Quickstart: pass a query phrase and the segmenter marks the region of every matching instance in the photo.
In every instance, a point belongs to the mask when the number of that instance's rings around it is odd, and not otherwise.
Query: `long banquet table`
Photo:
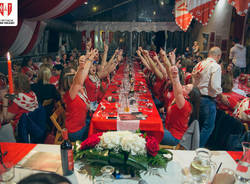
[[[57,154],[60,156],[60,145],[35,144],[8,143],[0,143],[3,152],[8,151],[8,154],[4,158],[3,162],[12,161],[15,166],[16,164],[21,165],[35,154],[35,153],[42,152]],[[183,177],[182,173],[182,169],[188,168],[195,155],[195,151],[189,151],[173,150],[173,160],[168,163],[165,173],[161,177],[157,176],[148,176],[144,178],[149,183],[155,183],[159,184],[164,183],[174,183],[178,184],[182,182]],[[241,152],[212,151],[212,159],[216,164],[218,168],[221,163],[220,173],[224,168],[229,168],[235,171],[236,165],[235,159],[239,159],[243,153]],[[81,174],[77,172],[77,163],[75,163],[75,169],[74,174],[66,177],[74,184],[88,184],[92,183],[90,179],[87,175]],[[19,166],[15,168],[15,176],[9,184],[15,183],[19,181],[23,178],[27,176],[41,171],[24,168]],[[131,179],[120,180],[115,180],[114,183],[121,184],[129,183],[133,184],[133,183],[137,184],[139,180]],[[42,165],[43,161],[42,159],[37,162]]]
[[[89,131],[89,136],[96,133],[104,131],[113,130],[119,130],[117,129],[119,118],[117,114],[117,108],[119,104],[119,90],[122,83],[122,80],[124,76],[124,70],[126,66],[125,64],[122,64],[113,79],[104,97],[101,101],[91,120]],[[159,143],[162,139],[164,134],[164,130],[161,118],[154,103],[150,92],[147,86],[145,78],[143,72],[140,70],[139,63],[134,63],[134,90],[137,94],[139,99],[138,102],[138,111],[148,116],[145,120],[140,120],[139,125],[140,130],[147,132],[147,135],[155,136]],[[111,96],[115,101],[111,102],[107,100]],[[117,119],[107,119],[109,117],[113,117]],[[147,106],[149,104],[152,106]]]

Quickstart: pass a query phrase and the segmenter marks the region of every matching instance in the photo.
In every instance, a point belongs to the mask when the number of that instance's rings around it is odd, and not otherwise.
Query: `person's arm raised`
[[[151,58],[148,52],[149,51],[144,52],[146,53],[145,57],[150,64],[150,68],[151,67],[153,72],[154,72],[157,77],[163,80],[164,76],[160,70],[157,65]]]
[[[185,104],[185,98],[184,98],[182,86],[179,80],[178,70],[177,66],[172,66],[171,69],[172,82],[174,95],[176,104],[179,109],[183,108],[183,107]]]
[[[72,100],[74,99],[80,90],[83,86],[85,80],[89,72],[89,70],[94,60],[95,55],[99,52],[95,49],[89,53],[89,57],[87,54],[86,58],[86,61],[84,62],[79,62],[79,66],[76,74],[73,80],[73,82],[70,88],[69,93]]]
[[[171,70],[170,72],[171,64],[169,60],[166,55],[166,53],[162,48],[160,51],[160,56],[163,62],[164,67],[165,65],[167,76],[169,76],[169,77],[172,82]]]
[[[145,67],[149,70],[151,70],[151,68],[148,64],[146,60],[142,55],[140,50],[137,50],[136,52],[137,54],[140,58]]]
[[[104,41],[104,51],[102,59],[101,67],[103,70],[106,65],[107,63],[107,56],[109,48],[109,47]]]

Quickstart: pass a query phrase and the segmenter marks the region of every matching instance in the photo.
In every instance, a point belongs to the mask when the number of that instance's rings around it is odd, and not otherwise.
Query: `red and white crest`
[[[217,2],[217,0],[187,0],[187,8],[189,12],[193,15],[195,19],[204,25],[206,25],[208,22],[210,17],[211,17],[214,10],[215,6]]]
[[[12,11],[12,3],[0,3],[0,14],[3,16],[7,15],[6,14],[6,12],[8,17],[11,13]]]
[[[187,7],[186,0],[176,0],[175,7],[175,20],[177,25],[184,31],[186,31],[188,28],[193,18],[193,16],[188,12]]]

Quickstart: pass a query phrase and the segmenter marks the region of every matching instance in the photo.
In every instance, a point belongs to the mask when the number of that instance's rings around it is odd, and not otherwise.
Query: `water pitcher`
[[[236,184],[250,184],[250,142],[244,142],[242,143],[243,149],[243,155],[242,157],[238,163],[235,174],[236,180]]]

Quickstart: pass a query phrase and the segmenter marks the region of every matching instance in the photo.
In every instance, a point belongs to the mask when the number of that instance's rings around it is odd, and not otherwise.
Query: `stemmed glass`
[[[101,176],[96,178],[95,183],[96,184],[109,184],[113,183],[115,178],[114,177],[112,174],[114,173],[115,169],[115,168],[109,165],[107,166],[102,167],[100,171],[101,171],[102,175]]]

